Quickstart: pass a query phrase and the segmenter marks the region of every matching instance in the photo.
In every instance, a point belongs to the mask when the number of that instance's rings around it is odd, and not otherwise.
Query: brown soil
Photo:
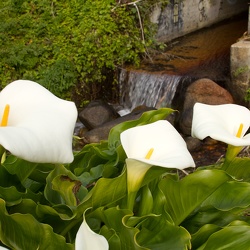
[[[226,151],[227,145],[221,142],[216,142],[210,143],[204,142],[198,150],[191,153],[196,164],[196,167],[213,165],[213,164],[217,163],[220,159],[224,157]]]

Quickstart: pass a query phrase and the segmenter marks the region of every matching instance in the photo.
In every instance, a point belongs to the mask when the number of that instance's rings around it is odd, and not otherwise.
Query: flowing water
[[[160,103],[164,102],[164,105],[167,106],[171,105],[171,101],[175,95],[176,87],[182,76],[174,76],[166,74],[151,74],[146,72],[134,71],[129,72],[123,69],[120,75],[120,82],[121,86],[120,91],[121,91],[120,95],[123,104],[126,103],[125,107],[126,106],[133,110],[136,106],[145,105],[149,107],[157,107],[158,109]]]
[[[248,20],[248,14],[246,13],[201,30],[183,37],[174,40],[167,44],[167,47],[164,53],[160,53],[152,58],[143,61],[139,68],[128,67],[121,70],[119,83],[120,85],[120,104],[131,110],[137,106],[141,105],[145,105],[158,108],[164,106],[171,107],[173,101],[178,91],[179,84],[185,85],[189,84],[193,81],[200,78],[208,78],[216,82],[224,87],[230,80],[230,46],[235,43],[247,30]]]

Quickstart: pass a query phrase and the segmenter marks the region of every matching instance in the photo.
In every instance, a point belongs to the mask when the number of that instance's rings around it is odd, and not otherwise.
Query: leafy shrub
[[[76,95],[81,95],[83,88],[93,89],[86,85],[92,85],[96,86],[103,83],[107,77],[106,72],[111,72],[126,63],[139,64],[141,55],[145,53],[147,47],[153,44],[154,29],[147,19],[150,9],[154,1],[149,0],[141,1],[133,5],[126,3],[118,3],[114,0],[68,0],[64,1],[52,0],[8,0],[0,2],[0,20],[2,20],[0,27],[0,54],[1,58],[0,65],[1,87],[14,80],[19,78],[34,80],[42,84],[55,94],[63,98],[72,98],[72,88]],[[143,31],[139,17],[143,19]],[[99,88],[100,91],[106,88]]]

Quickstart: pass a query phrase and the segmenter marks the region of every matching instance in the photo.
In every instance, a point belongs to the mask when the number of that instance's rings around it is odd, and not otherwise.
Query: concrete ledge
[[[229,87],[236,102],[243,105],[247,105],[247,102],[245,100],[246,93],[247,91],[250,87],[250,42],[249,38],[245,38],[245,39],[239,41],[231,46],[231,83]]]
[[[155,6],[151,14],[151,22],[156,24],[158,27],[158,31],[157,38],[159,41],[166,42],[182,36],[205,27],[211,26],[211,25],[245,12],[247,12],[248,8],[248,0],[219,0],[221,1],[213,0],[194,0],[190,1],[170,0],[166,7],[162,9],[162,5],[155,5]]]

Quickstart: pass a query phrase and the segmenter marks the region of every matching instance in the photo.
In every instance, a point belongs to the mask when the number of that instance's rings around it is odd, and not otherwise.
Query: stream
[[[223,87],[227,88],[230,83],[230,47],[247,31],[248,19],[248,13],[246,13],[221,22],[215,25],[208,27],[172,41],[168,43],[164,52],[156,54],[153,58],[149,58],[142,61],[141,65],[137,68],[129,66],[121,70],[119,79],[120,93],[120,104],[131,110],[136,107],[142,105],[159,108],[164,106],[171,107],[178,91],[195,80],[201,78],[208,78],[214,81]]]

